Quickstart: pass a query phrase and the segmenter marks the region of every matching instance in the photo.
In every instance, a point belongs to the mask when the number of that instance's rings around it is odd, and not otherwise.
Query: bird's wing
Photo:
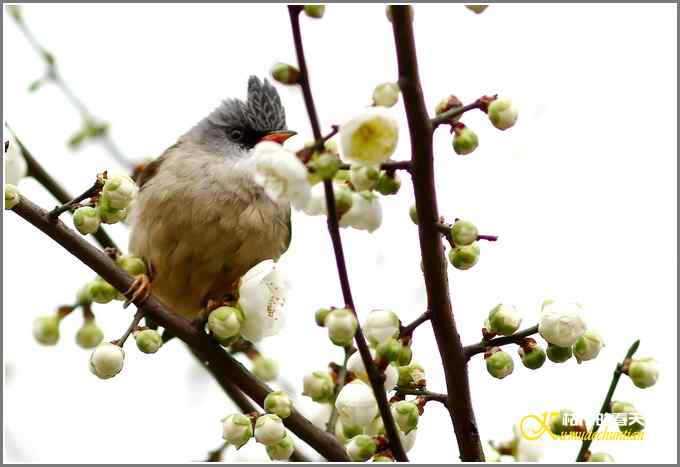
[[[135,171],[133,177],[140,189],[143,189],[145,184],[155,176],[170,152],[175,149],[181,144],[177,142],[164,151],[159,157],[148,163],[143,165]]]

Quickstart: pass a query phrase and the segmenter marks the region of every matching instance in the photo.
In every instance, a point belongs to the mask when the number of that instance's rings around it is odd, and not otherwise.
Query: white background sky
[[[467,103],[485,93],[511,96],[521,109],[517,127],[503,133],[494,129],[480,112],[463,120],[480,135],[479,150],[464,158],[454,156],[446,129],[435,134],[437,182],[440,211],[450,219],[463,216],[476,222],[482,232],[501,235],[497,244],[483,243],[480,263],[470,271],[449,270],[454,309],[464,343],[476,342],[487,311],[501,300],[516,304],[528,326],[537,322],[540,303],[548,297],[582,302],[588,325],[602,334],[607,345],[597,360],[581,364],[549,364],[532,373],[516,361],[515,373],[501,381],[490,378],[479,356],[470,363],[470,381],[482,439],[510,438],[513,424],[526,414],[565,407],[590,417],[600,406],[615,365],[636,338],[643,340],[638,355],[658,357],[662,374],[656,387],[640,391],[623,377],[615,398],[632,401],[648,420],[645,442],[596,442],[592,448],[628,462],[676,461],[676,124],[676,8],[672,5],[492,5],[483,15],[476,15],[459,5],[422,5],[415,8],[415,29],[425,97],[430,107],[451,92]],[[88,353],[74,344],[78,315],[64,321],[59,346],[43,349],[31,339],[31,320],[72,299],[78,287],[93,277],[91,272],[13,214],[4,217],[5,460],[174,462],[200,459],[221,442],[220,419],[232,410],[224,395],[177,341],[153,356],[142,355],[129,342],[124,371],[112,380],[100,381],[87,370]],[[295,61],[287,14],[284,5],[29,5],[23,13],[39,40],[56,54],[62,73],[98,116],[112,123],[112,135],[130,158],[157,156],[225,97],[244,95],[248,74],[265,75],[274,61]],[[331,5],[320,22],[303,18],[303,33],[319,114],[325,129],[361,111],[376,84],[397,78],[391,30],[382,5]],[[97,172],[120,170],[96,143],[72,154],[64,142],[79,126],[79,117],[51,85],[29,95],[27,85],[43,73],[44,67],[5,12],[3,16],[3,115],[42,163],[74,192],[87,188]],[[303,375],[341,357],[312,319],[318,306],[340,305],[340,290],[323,218],[295,215],[292,247],[282,260],[294,283],[283,333],[264,342],[264,351],[279,360],[285,377],[299,392]],[[408,219],[412,185],[406,180],[399,195],[384,200],[384,225],[376,234],[343,230],[352,285],[360,315],[373,308],[393,308],[406,323],[425,310],[425,294],[420,272],[416,228]],[[435,405],[427,407],[411,458],[420,462],[452,462],[458,457],[447,412]],[[446,389],[431,329],[425,325],[415,333],[414,355],[427,371],[430,390]],[[312,138],[300,93],[286,88],[282,93],[290,128],[301,132],[290,144],[297,147]],[[132,314],[117,303],[94,309],[108,339],[118,338]],[[579,447],[575,443],[546,443],[545,460],[573,460]],[[30,179],[20,189],[41,206],[52,207],[56,202]],[[392,110],[403,126],[395,160],[410,157],[402,103]],[[126,229],[117,225],[111,230],[119,244],[126,244]]]

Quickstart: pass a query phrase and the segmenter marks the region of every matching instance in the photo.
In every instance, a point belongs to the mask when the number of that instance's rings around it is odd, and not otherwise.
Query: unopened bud
[[[233,414],[226,417],[222,420],[223,428],[223,439],[236,447],[237,449],[248,442],[253,437],[253,428],[251,419],[243,414]]]
[[[303,394],[311,398],[315,402],[321,403],[331,401],[333,397],[335,386],[332,379],[328,373],[321,371],[315,371],[303,377]]]
[[[353,193],[351,189],[345,185],[334,184],[334,193],[337,213],[338,217],[341,217],[348,212],[349,212],[353,205],[354,201]]]
[[[546,350],[546,354],[549,360],[555,363],[562,363],[568,361],[572,356],[572,351],[571,347],[560,347],[549,343]]]
[[[99,327],[93,319],[87,319],[79,329],[76,334],[76,342],[81,348],[88,349],[95,348],[103,341],[104,337],[103,331]]]
[[[557,412],[553,412],[549,419],[549,427],[552,433],[559,436],[574,431],[574,427],[571,422],[574,420],[574,416],[573,412],[569,410],[564,409]]]
[[[124,351],[120,346],[107,342],[101,344],[95,348],[90,357],[90,371],[101,379],[108,379],[118,374],[123,369],[124,355]]]
[[[357,192],[358,191],[372,190],[377,184],[380,174],[379,169],[375,166],[359,164],[355,164],[351,166],[350,173],[350,181]]]
[[[330,311],[325,320],[325,325],[328,330],[328,334],[331,341],[336,345],[345,347],[351,344],[357,329],[358,324],[355,316],[349,309],[343,308]]]
[[[318,326],[323,327],[325,326],[325,320],[328,315],[330,312],[330,310],[326,308],[319,308],[315,313],[315,321]]]
[[[410,218],[414,224],[418,225],[418,216],[417,209],[415,204],[414,204],[410,206],[409,210],[409,214]]]
[[[307,165],[320,180],[325,180],[332,179],[336,174],[340,166],[340,160],[336,155],[330,152],[325,151],[314,155]]]
[[[117,264],[129,274],[132,276],[138,276],[146,273],[147,271],[146,266],[144,262],[141,258],[131,255],[120,255],[116,260]]]
[[[273,444],[267,446],[266,449],[267,453],[272,460],[285,461],[289,459],[295,450],[295,446],[293,440],[287,433],[283,439]]]
[[[463,105],[461,101],[454,95],[451,95],[446,98],[440,101],[435,107],[435,113],[437,117],[453,109],[462,107]],[[449,122],[451,124],[455,124],[460,120],[461,115],[457,115],[451,118]]]
[[[286,430],[280,417],[274,414],[264,414],[257,418],[254,431],[255,437],[258,442],[267,446],[281,441],[286,435]]]
[[[544,305],[541,315],[538,329],[541,336],[549,343],[562,347],[571,347],[585,331],[586,327],[585,323],[581,317],[581,308],[578,304],[572,303],[565,303],[553,302]]]
[[[456,128],[453,140],[453,148],[457,155],[466,155],[472,153],[478,146],[478,137],[473,131],[466,127],[461,128]]]
[[[276,361],[272,359],[259,355],[253,359],[252,364],[253,364],[252,373],[259,379],[265,382],[273,381],[277,378],[278,374],[278,365]]]
[[[393,174],[388,174],[387,171],[381,171],[375,188],[378,192],[384,195],[391,195],[395,194],[399,191],[401,184],[401,180],[397,172],[391,173]]]
[[[399,329],[400,323],[399,319],[395,313],[389,310],[372,310],[368,315],[363,325],[364,333],[371,346],[376,346],[382,342],[390,338],[397,338],[399,335]]]
[[[102,190],[102,198],[106,198],[111,208],[116,209],[125,209],[129,206],[136,196],[138,192],[138,187],[135,183],[129,176],[119,175],[106,180]]]
[[[406,434],[413,430],[417,427],[420,414],[418,406],[413,401],[402,401],[396,402],[391,405],[391,409],[394,420],[400,430]]]
[[[128,211],[127,208],[123,209],[113,208],[110,203],[109,197],[101,196],[98,202],[98,210],[101,222],[108,224],[115,224],[122,221],[126,219]]]
[[[401,387],[418,387],[424,385],[426,380],[425,377],[425,372],[422,366],[412,361],[409,365],[399,367],[398,385]]]
[[[476,241],[478,237],[478,229],[472,222],[460,219],[455,221],[450,230],[452,240],[456,246],[460,246],[469,245]]]
[[[478,242],[474,242],[471,244],[452,248],[449,252],[449,260],[454,267],[461,270],[466,270],[471,268],[478,262],[480,254],[480,248]]]
[[[354,437],[347,443],[346,448],[351,460],[355,462],[362,462],[368,460],[375,454],[376,448],[376,443],[371,437],[362,434]]]
[[[79,232],[84,235],[91,234],[97,231],[100,225],[100,220],[99,211],[93,207],[87,206],[77,208],[73,214],[73,219],[74,225]]]
[[[403,346],[399,341],[394,338],[388,338],[379,344],[376,348],[376,355],[380,358],[390,362],[396,361],[399,357]]]
[[[397,361],[398,365],[400,366],[404,366],[409,365],[412,359],[412,351],[409,345],[402,345]]]
[[[655,359],[650,357],[645,358],[631,360],[628,370],[628,374],[635,386],[642,388],[647,388],[654,385],[658,378],[659,373],[657,363]]]
[[[611,401],[611,412],[616,418],[619,429],[622,432],[638,433],[644,430],[645,426],[645,419],[637,410],[634,405],[628,402],[616,401]]]
[[[288,85],[295,84],[299,83],[300,73],[298,69],[288,64],[284,63],[277,63],[273,65],[270,71],[272,78],[280,83]]]
[[[578,363],[596,358],[604,346],[604,343],[601,337],[596,332],[587,329],[573,345],[573,353]]]
[[[59,327],[60,319],[58,315],[51,315],[47,316],[43,316],[36,318],[33,322],[33,336],[40,344],[47,345],[55,345],[59,339]]]
[[[525,350],[521,346],[518,350],[518,353],[521,359],[524,366],[530,369],[534,370],[539,368],[545,363],[546,357],[546,353],[541,347],[535,346]]]
[[[292,409],[292,402],[288,394],[284,391],[273,391],[266,395],[263,407],[268,413],[272,413],[278,415],[282,419],[289,417]]]
[[[6,210],[10,210],[14,208],[20,201],[21,197],[18,189],[15,185],[11,184],[5,184],[4,197],[4,207]]]
[[[138,349],[144,353],[149,354],[157,352],[163,344],[162,338],[160,334],[156,331],[151,329],[147,329],[135,333],[134,335]]]
[[[112,285],[100,278],[97,278],[89,284],[88,289],[89,295],[93,301],[97,303],[104,304],[108,303],[115,299],[118,295],[117,291]]]
[[[513,372],[514,364],[511,356],[507,352],[503,351],[498,348],[495,348],[485,355],[487,371],[492,376],[501,380]]]
[[[492,124],[497,128],[501,130],[506,130],[514,125],[518,117],[518,110],[508,98],[501,97],[494,100],[488,105],[488,116]]]
[[[238,308],[226,306],[222,306],[213,310],[208,317],[208,327],[213,335],[219,340],[223,340],[232,338],[238,335],[245,319],[243,311]]]
[[[304,11],[306,15],[312,18],[322,18],[325,12],[325,5],[321,4],[309,4],[304,6]]]
[[[376,87],[373,93],[373,104],[377,106],[387,107],[391,107],[395,105],[398,101],[400,89],[397,83],[383,83],[377,86]]]
[[[517,310],[513,305],[503,303],[499,304],[491,310],[486,321],[485,326],[488,332],[500,335],[510,335],[514,333],[518,330],[522,320]]]

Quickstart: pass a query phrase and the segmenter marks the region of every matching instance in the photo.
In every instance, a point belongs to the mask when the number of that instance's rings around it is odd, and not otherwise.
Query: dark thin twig
[[[609,388],[599,412],[599,414],[605,414],[611,412],[611,402],[612,398],[621,376],[623,373],[626,362],[630,360],[639,347],[640,341],[636,340],[629,349],[624,359],[621,363],[617,363]],[[575,462],[586,461],[589,455],[589,448],[592,443],[592,436],[587,436],[583,441]],[[598,431],[600,426],[601,417],[596,417],[590,432],[594,433]]]
[[[412,322],[405,326],[402,326],[400,330],[400,337],[410,336],[416,328],[426,321],[430,319],[431,315],[430,311],[427,310]]]
[[[384,379],[374,362],[360,325],[355,333],[355,341],[363,362],[378,405],[392,453],[398,461],[407,462],[408,458],[403,448],[390,408],[384,388]],[[341,287],[345,304],[356,316],[356,311],[352,297],[339,228],[332,180],[324,180],[324,186],[327,210],[327,224],[333,247]],[[288,7],[300,76],[299,80],[313,133],[315,140],[321,139],[320,127],[314,103],[309,80],[300,28],[299,18],[302,7],[298,5],[289,5]]]
[[[448,405],[448,397],[446,394],[431,392],[426,390],[418,389],[412,389],[397,387],[396,390],[397,395],[412,395],[416,396],[421,397],[427,401],[430,400],[438,402],[446,406]]]
[[[381,164],[380,167],[383,170],[391,171],[400,170],[410,171],[412,164],[410,160],[405,161],[388,161]],[[351,164],[342,163],[339,167],[341,169],[346,170],[351,168]]]
[[[433,153],[433,125],[428,114],[420,81],[412,20],[411,7],[406,5],[391,5],[390,11],[398,64],[399,85],[402,93],[409,128],[413,166],[411,172],[419,222],[418,226],[424,276],[432,327],[437,343],[444,371],[447,389],[448,402],[447,406],[458,444],[461,461],[483,461],[484,457],[471,399],[465,355],[453,315],[449,292],[446,264],[440,234],[436,226],[439,219],[434,178]]]
[[[144,316],[143,310],[139,309],[134,316],[133,319],[123,335],[116,342],[117,346],[123,347],[127,339],[130,335],[139,325],[139,323]]]
[[[190,322],[179,315],[169,311],[151,294],[140,306],[148,317],[184,341],[217,380],[223,388],[234,385],[261,407],[271,389],[256,378],[204,332],[193,326]],[[127,291],[133,283],[134,278],[121,269],[110,257],[83,239],[80,235],[68,228],[60,220],[55,223],[50,222],[46,211],[35,205],[23,195],[20,202],[11,210],[47,235],[95,272],[120,292]],[[330,461],[350,461],[346,451],[333,437],[316,427],[297,411],[293,410],[292,414],[284,420],[284,425]]]
[[[473,356],[477,354],[484,353],[487,348],[494,347],[498,347],[509,344],[519,344],[527,337],[537,333],[538,331],[538,325],[536,325],[508,336],[503,336],[484,341],[464,347],[464,350],[467,361]]]
[[[461,107],[457,107],[445,112],[430,120],[433,127],[435,128],[440,125],[451,122],[453,118],[457,117],[470,110],[475,109],[483,109],[485,108],[483,103],[480,99],[472,103]]]
[[[98,176],[94,184],[88,189],[80,195],[59,206],[56,207],[48,213],[50,219],[54,222],[63,213],[70,210],[75,207],[81,202],[87,199],[89,199],[99,194],[104,184],[102,177]]]

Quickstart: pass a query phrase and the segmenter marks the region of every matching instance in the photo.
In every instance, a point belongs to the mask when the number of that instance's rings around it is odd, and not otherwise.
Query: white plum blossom
[[[308,180],[308,172],[305,166],[294,153],[284,149],[282,145],[269,141],[263,141],[255,146],[253,151],[254,181],[263,188],[265,192],[271,199],[281,202],[290,202],[298,209],[303,209],[309,200],[311,187]]]
[[[373,420],[378,413],[378,407],[373,392],[372,388],[360,380],[354,380],[344,386],[338,395],[335,404],[340,419],[344,425],[365,427]]]
[[[511,100],[504,97],[500,97],[491,102],[488,107],[488,116],[492,124],[498,129],[505,130],[513,126],[518,118],[518,110]]]
[[[101,379],[108,379],[118,374],[123,369],[124,355],[124,351],[120,346],[107,342],[101,344],[95,348],[90,357],[90,371]]]
[[[352,227],[356,229],[372,232],[378,229],[382,222],[382,210],[380,202],[377,196],[370,192],[364,191],[365,192],[353,193],[352,198],[352,206],[347,213],[343,215],[339,222],[340,227]]]
[[[281,418],[274,414],[264,414],[257,418],[255,425],[254,435],[258,442],[268,446],[269,445],[279,442],[286,436],[286,431]]]
[[[539,323],[539,333],[548,343],[561,347],[570,347],[582,336],[586,329],[586,326],[580,314],[581,310],[580,304],[572,303],[548,302],[544,304]]]
[[[356,377],[368,384],[370,380],[369,380],[367,372],[360,354],[361,353],[357,351],[350,356],[347,362],[347,370],[353,372]],[[385,375],[384,388],[388,391],[395,387],[398,381],[399,373],[397,368],[393,364],[389,364],[385,369]],[[374,349],[370,349],[371,355],[375,358],[376,351]]]
[[[646,357],[647,358],[633,359],[629,365],[628,374],[635,386],[642,388],[647,388],[655,384],[659,375],[658,363],[654,358]]]
[[[393,107],[398,101],[400,90],[398,83],[389,82],[388,82],[377,85],[373,93],[373,101],[374,105],[385,107]]]
[[[395,313],[389,310],[373,310],[368,315],[363,325],[363,329],[367,339],[372,346],[376,346],[389,338],[394,338],[398,337],[400,323],[399,319]]]
[[[107,179],[102,190],[102,197],[105,197],[108,201],[109,206],[114,209],[124,209],[128,208],[138,193],[139,189],[135,182],[128,176],[124,175],[120,175]]]
[[[222,420],[223,428],[223,439],[239,448],[248,442],[253,437],[253,429],[251,419],[243,414],[236,413],[228,416]]]
[[[4,162],[5,184],[18,185],[19,181],[27,175],[27,165],[20,148],[16,140],[11,136],[5,144],[7,148],[4,152]]]
[[[340,145],[343,159],[350,162],[356,162],[366,164],[379,164],[386,161],[393,153],[397,145],[399,130],[396,120],[379,107],[375,107],[367,110],[340,127]]]
[[[278,334],[284,323],[283,309],[289,287],[289,283],[285,274],[272,260],[266,260],[259,263],[246,273],[241,279],[239,289],[239,303],[245,318],[240,331],[243,337],[252,342],[259,342],[262,338]]]

